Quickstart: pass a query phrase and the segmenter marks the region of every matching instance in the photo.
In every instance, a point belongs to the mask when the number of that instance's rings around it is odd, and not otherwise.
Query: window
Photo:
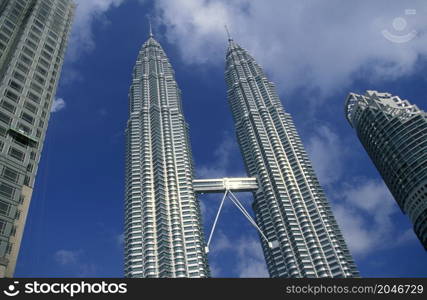
[[[31,83],[31,87],[30,85],[31,89],[32,89],[40,94],[44,93],[43,92],[43,89],[38,85],[34,83]]]
[[[25,153],[19,150],[12,147],[10,147],[9,150],[9,155],[14,158],[20,161],[23,161],[25,157]]]
[[[38,17],[42,20],[46,20],[47,16],[48,18],[49,12],[49,8],[41,7],[39,11]]]
[[[15,28],[15,24],[14,24],[10,21],[7,19],[5,19],[4,24],[8,26],[9,28],[13,30]]]
[[[12,91],[6,90],[5,95],[5,96],[11,100],[15,101],[13,102],[18,102],[19,100],[19,96],[18,96],[14,93]]]
[[[1,182],[0,185],[0,195],[5,197],[9,199],[12,199],[14,195],[15,191],[15,188],[7,183]]]
[[[49,31],[49,35],[55,40],[58,40],[58,38],[57,34],[53,33],[55,32]]]
[[[35,33],[30,32],[29,35],[29,37],[33,40],[38,43],[40,40],[41,39],[34,34]]]
[[[41,100],[40,97],[31,92],[29,92],[28,95],[29,99],[30,99],[35,102],[38,103],[40,103]]]
[[[16,225],[13,225],[12,230],[11,228],[10,236],[15,236],[16,234],[16,229],[17,229]],[[18,211],[16,213],[18,216]]]
[[[45,28],[44,27],[44,25],[42,24],[43,23],[38,20],[36,18],[34,23],[41,29]]]
[[[7,36],[2,33],[0,33],[0,40],[5,41],[3,42],[8,43],[9,39]]]
[[[48,69],[50,68],[49,62],[45,60],[42,58],[40,58],[39,61],[39,63]]]
[[[1,126],[0,127],[0,136],[1,136],[5,137],[7,132],[7,129]]]
[[[18,131],[24,132],[25,134],[30,135],[31,135],[31,129],[27,126],[23,124],[19,123],[18,126]]]
[[[4,228],[5,230],[6,223],[5,221],[0,219],[0,234],[3,234],[4,232]]]
[[[0,121],[6,124],[10,125],[12,119],[6,114],[0,111]]]
[[[52,38],[48,37],[47,38],[48,43],[54,47],[55,47],[57,43]]]
[[[10,208],[10,204],[7,203],[3,201],[0,201],[0,214],[3,215],[7,216],[9,214]]]
[[[31,28],[33,32],[40,36],[42,35],[42,31],[38,28],[34,26],[31,27]]]
[[[27,101],[24,103],[24,107],[31,112],[35,114],[37,114],[38,108],[34,105]]]
[[[5,167],[2,174],[3,178],[7,179],[8,180],[13,182],[17,182],[19,176],[18,172],[8,167]]]
[[[30,178],[27,174],[24,179],[24,185],[25,185],[29,186],[30,182]]]
[[[28,39],[26,41],[27,45],[33,49],[34,50],[38,49],[37,48],[37,44],[32,41]]]
[[[23,47],[25,48],[22,48],[22,51],[26,54],[31,57],[34,57],[34,51],[27,47]]]
[[[13,77],[17,79],[23,83],[25,83],[25,76],[24,76],[18,72],[15,72],[13,75]]]
[[[48,12],[50,11],[50,7],[52,4],[53,3],[46,4],[46,2],[42,2],[40,7],[42,11],[43,10],[44,10]]]
[[[44,47],[46,50],[52,54],[53,54],[54,50],[52,47],[47,44],[45,44]]]
[[[29,70],[29,68],[25,66],[25,65],[21,63],[17,63],[17,68],[24,73],[27,74]]]
[[[27,122],[31,124],[35,123],[34,122],[34,117],[27,113],[23,112],[22,111],[21,118],[22,119]]]
[[[47,52],[43,50],[42,53],[43,57],[47,59],[47,60],[51,60],[52,58],[52,56]]]
[[[12,35],[12,31],[6,27],[4,26],[0,29],[5,33],[6,33],[7,36],[11,36]]]
[[[45,69],[38,65],[36,68],[37,71],[41,74],[45,76],[47,75],[47,71]]]
[[[37,74],[35,74],[34,77],[35,80],[42,85],[44,85],[46,81],[45,80],[44,78]]]
[[[19,92],[23,91],[22,90],[22,86],[16,82],[12,80],[9,82],[9,86],[15,90]]]
[[[7,101],[4,100],[1,102],[1,106],[5,109],[13,114],[15,112],[16,108],[16,107]]]
[[[21,54],[20,57],[21,61],[28,65],[31,65],[32,64],[32,60],[26,56]]]
[[[26,149],[29,144],[28,139],[25,138],[21,136],[13,136],[13,137],[12,141],[16,144]]]

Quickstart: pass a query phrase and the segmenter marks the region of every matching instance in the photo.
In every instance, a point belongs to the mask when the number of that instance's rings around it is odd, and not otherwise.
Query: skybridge
[[[205,250],[208,253],[213,234],[215,230],[219,216],[224,205],[224,201],[228,198],[239,210],[246,218],[252,226],[254,226],[261,236],[267,243],[271,249],[278,247],[277,241],[269,241],[266,236],[259,227],[244,206],[233,192],[253,192],[258,190],[259,186],[255,177],[244,177],[240,178],[230,178],[208,179],[199,179],[193,180],[194,191],[199,194],[208,193],[224,193],[223,197],[218,209],[209,237]]]
[[[256,177],[250,177],[248,178],[231,178],[209,179],[199,179],[193,180],[193,186],[196,193],[223,193],[227,191],[240,192],[251,192],[255,191],[259,188]]]

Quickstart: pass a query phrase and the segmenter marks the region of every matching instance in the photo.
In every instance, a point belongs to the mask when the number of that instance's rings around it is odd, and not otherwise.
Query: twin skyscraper
[[[270,277],[357,277],[359,274],[335,219],[330,206],[319,183],[290,116],[284,109],[272,83],[268,80],[263,70],[249,53],[230,38],[226,58],[225,78],[227,85],[227,96],[234,120],[237,137],[249,178],[204,180],[195,180],[188,126],[184,118],[181,101],[181,94],[174,77],[174,71],[163,49],[150,32],[150,38],[143,44],[133,71],[133,79],[129,94],[130,102],[130,117],[127,125],[125,231],[125,276],[130,277],[210,277],[202,225],[202,217],[196,193],[217,191],[225,193],[245,189],[244,183],[252,180],[254,201],[253,208]]]

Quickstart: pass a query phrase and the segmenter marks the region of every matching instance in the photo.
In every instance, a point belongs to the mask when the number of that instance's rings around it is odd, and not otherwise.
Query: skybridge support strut
[[[205,248],[205,252],[208,253],[209,251],[209,247],[213,234],[215,230],[216,225],[220,214],[225,200],[228,193],[228,190],[226,190],[223,197],[219,207],[218,210],[217,214],[215,218],[213,226],[211,230],[207,244]]]
[[[240,201],[238,199],[232,191],[228,189],[226,189],[218,210],[212,227],[207,244],[205,248],[205,252],[207,253],[209,252],[209,248],[212,238],[214,232],[221,212],[226,198],[230,199],[231,201],[239,210],[245,217],[254,228],[259,232],[261,236],[267,243],[270,249],[277,247],[277,243],[273,242],[270,242],[266,236],[259,227]]]

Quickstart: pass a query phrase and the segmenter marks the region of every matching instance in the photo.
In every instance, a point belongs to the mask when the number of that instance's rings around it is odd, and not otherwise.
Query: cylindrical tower
[[[365,95],[350,93],[346,100],[345,109],[346,117],[350,124],[356,131],[358,137],[403,212],[407,214],[413,224],[415,232],[426,250],[427,248],[427,113],[407,101],[387,93],[380,93],[376,91],[367,91]]]

